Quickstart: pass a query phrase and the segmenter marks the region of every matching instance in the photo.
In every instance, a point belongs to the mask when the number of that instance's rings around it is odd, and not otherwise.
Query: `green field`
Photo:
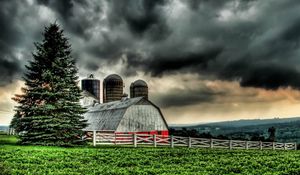
[[[153,148],[145,147],[141,148],[107,146],[94,148],[90,147],[66,148],[56,147],[28,146],[19,146],[15,144],[16,138],[0,135],[0,174],[56,174],[129,174],[209,174],[213,175],[224,174],[278,174],[293,175],[300,174],[300,151],[286,151],[234,150],[230,150],[174,148]]]

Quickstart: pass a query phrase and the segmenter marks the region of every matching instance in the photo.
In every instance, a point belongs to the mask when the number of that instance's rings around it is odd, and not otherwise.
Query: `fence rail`
[[[155,147],[160,146],[177,147],[202,148],[210,148],[233,149],[257,149],[261,150],[265,149],[276,150],[297,150],[297,143],[288,143],[270,142],[252,141],[230,140],[212,139],[202,138],[198,138],[175,136],[152,135],[144,134],[123,134],[111,132],[93,131],[92,138],[94,146],[99,145],[133,145],[135,148],[139,145],[151,145]]]

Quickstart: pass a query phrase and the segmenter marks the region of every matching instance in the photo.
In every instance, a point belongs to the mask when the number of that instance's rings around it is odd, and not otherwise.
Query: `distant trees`
[[[173,128],[170,128],[169,130],[169,134],[172,135],[186,137],[195,137],[208,138],[212,138],[212,135],[209,133],[200,133],[195,129],[190,129],[184,128],[177,130]]]
[[[230,139],[237,140],[241,140],[260,141],[273,141],[268,138],[267,140],[261,133],[253,132],[255,133],[242,133],[244,132],[238,133],[234,133],[223,135],[221,134],[217,135],[213,135],[209,132],[205,132],[201,133],[199,132],[195,129],[189,129],[185,128],[179,129],[170,128],[169,130],[169,134],[171,135],[178,136],[187,137],[206,138],[211,138],[228,140]]]
[[[259,133],[253,133],[250,139],[250,141],[265,141],[265,137],[260,135]]]
[[[272,128],[271,126],[268,130],[269,136],[268,140],[274,142],[275,140],[275,138],[276,128],[272,126]]]
[[[260,141],[273,141],[269,138],[267,139],[261,134],[263,133],[256,132],[250,133],[252,132],[239,132],[229,133],[225,134],[213,135],[209,132],[205,132],[201,133],[196,130],[197,129],[191,128],[183,128],[179,129],[171,128],[169,130],[169,134],[172,135],[186,137],[206,138],[211,138],[228,140],[230,139],[237,140],[241,140]],[[271,131],[269,132],[276,132],[272,129],[268,129]],[[275,135],[274,137],[270,137],[275,139]],[[273,135],[273,133],[272,134],[269,135]]]
[[[225,139],[229,139],[228,137],[223,135],[219,135],[215,137],[213,136],[208,132],[199,133],[196,129],[190,129],[184,128],[177,130],[173,128],[171,128],[169,129],[169,133],[170,135],[186,137],[204,138],[212,138]]]
[[[23,134],[20,136],[21,144],[48,145],[70,145],[82,143],[79,138],[83,133],[82,129],[88,126],[84,120],[82,115],[85,111],[78,102],[81,96],[79,87],[77,85],[78,77],[74,59],[71,55],[71,46],[68,41],[68,39],[64,36],[63,31],[57,24],[50,24],[44,31],[44,37],[43,41],[39,43],[35,43],[36,51],[33,55],[33,60],[29,62],[24,79],[26,87],[22,88],[23,95],[16,95],[13,99],[19,104],[16,108],[16,112],[11,124],[17,131]]]

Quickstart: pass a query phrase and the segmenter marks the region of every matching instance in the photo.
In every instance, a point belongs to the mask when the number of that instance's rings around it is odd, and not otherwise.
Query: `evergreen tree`
[[[11,124],[18,132],[21,132],[20,139],[21,144],[48,145],[72,145],[82,143],[79,138],[83,133],[82,129],[88,126],[82,115],[86,110],[80,106],[79,101],[81,97],[81,91],[77,85],[78,81],[77,70],[74,59],[71,55],[71,46],[58,25],[55,22],[44,29],[44,37],[43,42],[35,43],[36,51],[33,55],[33,60],[29,62],[24,78],[26,87],[22,89],[23,95],[16,95],[13,99],[19,103],[16,109],[16,113]]]

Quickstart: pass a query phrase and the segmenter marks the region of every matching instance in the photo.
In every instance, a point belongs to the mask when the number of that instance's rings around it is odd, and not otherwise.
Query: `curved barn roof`
[[[118,109],[127,108],[132,105],[136,103],[142,99],[142,97],[137,97],[139,98],[126,98],[120,101],[115,101],[107,103],[99,104],[95,105],[95,106],[88,109],[88,113],[94,112],[98,112],[106,110],[114,110]]]
[[[88,120],[89,125],[88,127],[84,129],[89,131],[94,130],[109,130],[116,131],[128,108],[129,108],[134,105],[151,105],[155,107],[158,111],[161,116],[164,123],[167,128],[167,124],[159,108],[149,101],[143,97],[137,97],[135,98],[125,98],[120,101],[116,101],[102,104],[98,104],[92,107],[88,108],[88,112],[85,113],[84,116],[85,119]]]

